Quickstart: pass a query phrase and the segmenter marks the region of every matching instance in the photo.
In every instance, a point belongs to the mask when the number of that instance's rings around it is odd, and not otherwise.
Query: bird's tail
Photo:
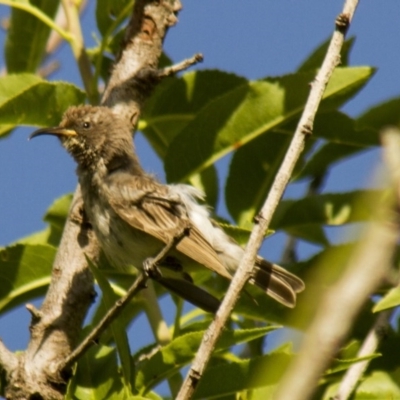
[[[296,305],[296,294],[304,290],[305,286],[304,282],[300,278],[277,265],[269,262],[259,257],[257,259],[252,278],[251,277],[250,282],[256,285],[266,292],[271,297],[286,306],[292,308]]]

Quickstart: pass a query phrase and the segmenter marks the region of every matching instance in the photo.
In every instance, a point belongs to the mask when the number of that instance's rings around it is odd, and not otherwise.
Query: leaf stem
[[[27,12],[36,17],[40,20],[45,24],[55,31],[64,39],[70,43],[74,40],[73,35],[67,31],[64,30],[58,25],[50,18],[38,8],[34,6],[27,2],[21,2],[14,0],[0,0],[0,4],[2,4],[19,9]]]
[[[79,16],[79,7],[78,2],[73,2],[66,0],[62,0],[63,8],[67,19],[69,34],[70,32],[72,38],[69,42],[74,56],[77,62],[83,83],[90,103],[93,104],[98,104],[99,100],[99,94],[97,88],[96,81],[94,80],[90,61],[85,48]]]

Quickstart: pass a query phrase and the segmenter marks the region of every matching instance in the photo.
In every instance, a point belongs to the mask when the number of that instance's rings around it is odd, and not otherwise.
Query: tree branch
[[[132,298],[141,290],[146,287],[146,282],[148,278],[147,272],[156,270],[159,262],[163,260],[168,253],[188,234],[188,229],[184,229],[182,232],[171,239],[154,258],[146,259],[143,268],[144,272],[140,273],[137,278],[123,297],[118,300],[107,312],[97,325],[77,348],[59,365],[58,369],[61,374],[82,356],[91,346],[97,342],[103,332],[122,311]],[[38,316],[38,312],[34,311],[34,316]]]
[[[336,29],[334,33],[324,61],[314,81],[304,110],[287,153],[278,172],[270,191],[259,215],[256,219],[256,224],[252,232],[243,257],[220,307],[213,321],[205,334],[192,366],[189,371],[176,400],[185,400],[191,398],[199,380],[203,374],[217,341],[228,318],[245,284],[250,277],[257,253],[260,247],[264,234],[270,223],[274,212],[284,192],[299,156],[303,150],[306,137],[311,134],[316,113],[327,84],[340,59],[340,51],[344,41],[344,37],[357,5],[358,0],[346,0],[343,12],[337,20]]]
[[[33,395],[56,400],[63,399],[69,376],[60,376],[59,368],[77,344],[83,321],[94,295],[93,279],[87,265],[86,256],[96,262],[99,254],[99,248],[89,223],[84,218],[82,199],[78,188],[75,194],[54,264],[51,283],[40,311],[36,313],[31,324],[31,339],[25,352],[18,355],[18,363],[8,363],[14,367],[7,375],[7,386],[5,390],[7,398],[29,398]],[[128,117],[134,128],[140,114],[144,100],[148,97],[154,82],[147,86],[141,75],[143,70],[155,69],[162,51],[162,43],[169,28],[177,22],[176,12],[181,8],[180,0],[136,0],[133,12],[127,28],[120,56],[113,70],[103,98],[102,104],[112,108],[116,112]]]
[[[77,62],[84,86],[90,103],[93,104],[98,104],[99,96],[97,89],[97,85],[93,78],[93,75],[90,61],[85,48],[80,22],[79,7],[78,2],[67,0],[62,0],[62,3],[68,26],[68,30],[72,37],[70,44],[75,58]]]
[[[0,340],[0,363],[1,367],[5,370],[6,374],[9,374],[17,368],[18,363],[18,359],[16,355],[9,350],[7,348],[4,344],[2,340]]]
[[[70,367],[93,345],[97,343],[102,333],[122,311],[132,298],[141,290],[146,287],[147,276],[141,272],[137,278],[123,297],[118,300],[107,312],[98,324],[83,341],[72,353],[68,355],[59,367],[61,372]]]

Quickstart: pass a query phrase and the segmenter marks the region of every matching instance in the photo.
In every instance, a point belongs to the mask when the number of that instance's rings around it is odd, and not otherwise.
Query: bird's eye
[[[89,129],[91,125],[90,124],[89,122],[84,122],[82,126],[83,126],[84,129]]]

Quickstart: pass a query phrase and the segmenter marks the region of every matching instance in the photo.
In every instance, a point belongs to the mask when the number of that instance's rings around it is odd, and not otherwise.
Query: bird
[[[80,105],[68,108],[58,126],[38,129],[31,134],[30,139],[42,135],[53,135],[59,138],[62,145],[77,163],[77,174],[81,189],[85,212],[105,255],[113,266],[121,270],[128,270],[133,266],[144,271],[150,260],[175,238],[181,236],[165,257],[157,263],[158,271],[153,273],[166,288],[206,311],[216,312],[220,304],[219,300],[192,282],[190,272],[197,268],[206,268],[229,280],[234,274],[245,251],[211,217],[210,208],[204,204],[204,193],[195,187],[185,184],[163,184],[141,167],[132,138],[132,126],[109,107],[103,106]],[[249,282],[257,286],[268,295],[285,306],[292,308],[296,305],[296,295],[305,289],[304,282],[297,276],[258,255]],[[164,271],[175,271],[171,278]]]

